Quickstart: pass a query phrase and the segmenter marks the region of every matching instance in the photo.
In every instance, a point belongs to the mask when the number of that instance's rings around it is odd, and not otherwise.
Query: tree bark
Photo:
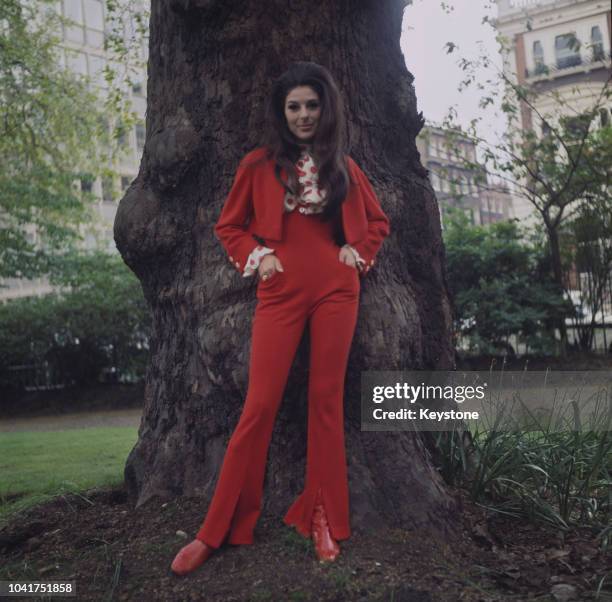
[[[565,295],[566,289],[563,274],[558,227],[559,222],[553,225],[548,220],[545,222],[547,227],[550,246],[551,258],[554,280],[558,288],[561,295]],[[560,333],[559,352],[562,357],[567,357],[568,341],[567,329],[564,315],[558,319],[557,324]]]
[[[404,2],[397,0],[374,1],[324,0],[315,5],[301,1],[153,0],[151,5],[147,135],[139,174],[121,201],[115,221],[115,239],[122,256],[141,281],[154,323],[139,439],[128,458],[124,474],[131,499],[137,506],[154,496],[201,495],[203,515],[212,494],[228,440],[238,420],[246,394],[251,320],[255,306],[255,280],[242,278],[230,264],[212,232],[240,158],[259,143],[265,101],[272,81],[294,60],[311,60],[326,66],[335,77],[345,101],[350,154],[368,175],[391,222],[392,234],[385,242],[376,266],[362,281],[360,315],[350,357],[345,397],[345,426],[353,527],[364,527],[376,518],[404,528],[425,526],[445,532],[452,529],[455,505],[433,465],[424,439],[408,432],[361,432],[359,387],[362,370],[453,369],[452,319],[447,287],[438,206],[414,142],[424,120],[417,110],[412,75],[407,72],[399,43]],[[282,515],[303,485],[306,444],[308,338],[307,331],[298,351],[272,437],[266,476],[264,510]]]

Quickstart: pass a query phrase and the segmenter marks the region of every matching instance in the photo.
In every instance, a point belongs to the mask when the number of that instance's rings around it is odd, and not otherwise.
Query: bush
[[[482,354],[496,354],[502,351],[514,356],[514,350],[508,348],[507,338],[515,334],[533,351],[543,353],[551,352],[555,349],[554,324],[573,312],[573,307],[557,289],[550,277],[546,264],[547,258],[538,247],[521,241],[521,228],[514,222],[499,222],[486,226],[472,226],[463,212],[450,212],[444,233],[449,287],[454,301],[455,317],[455,331],[467,337],[470,349]]]
[[[9,300],[0,306],[0,386],[15,388],[37,379],[43,373],[46,384],[85,384],[99,381],[104,373],[116,374],[118,380],[138,380],[143,377],[147,359],[151,326],[149,312],[139,282],[118,256],[99,252],[70,255],[56,260],[50,278],[56,290],[49,295]],[[30,375],[25,379],[17,375],[24,370]]]

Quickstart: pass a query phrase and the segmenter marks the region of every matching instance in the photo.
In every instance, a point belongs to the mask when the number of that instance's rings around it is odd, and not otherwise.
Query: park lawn
[[[96,427],[44,432],[21,432],[0,434],[0,527],[5,525],[15,513],[66,492],[82,492],[93,487],[104,487],[118,484],[123,481],[123,472],[127,456],[137,440],[139,429],[132,427]]]

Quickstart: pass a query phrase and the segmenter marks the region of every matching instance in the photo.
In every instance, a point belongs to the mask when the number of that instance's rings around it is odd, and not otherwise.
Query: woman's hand
[[[280,261],[277,256],[273,254],[269,254],[264,256],[259,265],[258,268],[259,277],[263,280],[266,280],[270,278],[278,271],[283,272],[284,270]]]
[[[348,247],[344,246],[340,248],[339,256],[339,260],[344,263],[352,267],[356,268],[356,260],[354,254]]]

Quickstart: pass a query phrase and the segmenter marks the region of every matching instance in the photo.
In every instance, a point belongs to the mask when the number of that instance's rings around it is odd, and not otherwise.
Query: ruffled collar
[[[286,194],[284,204],[286,210],[291,211],[298,207],[299,212],[304,214],[319,213],[323,211],[325,200],[325,191],[320,189],[318,185],[318,168],[308,146],[306,145],[300,145],[300,155],[295,165],[298,182],[298,189],[297,193],[293,194],[288,190]]]

